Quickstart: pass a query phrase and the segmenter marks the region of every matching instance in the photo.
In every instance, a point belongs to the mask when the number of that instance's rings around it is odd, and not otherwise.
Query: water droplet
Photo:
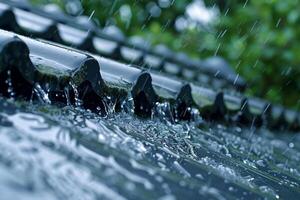
[[[40,102],[48,104],[51,104],[51,100],[50,100],[47,92],[43,89],[39,83],[35,83],[33,89],[34,92],[37,96],[40,101]]]
[[[75,98],[74,96],[75,100],[75,106],[78,107],[82,107],[83,103],[79,96],[79,92],[76,85],[72,82],[69,82],[69,84],[72,88],[74,92]]]

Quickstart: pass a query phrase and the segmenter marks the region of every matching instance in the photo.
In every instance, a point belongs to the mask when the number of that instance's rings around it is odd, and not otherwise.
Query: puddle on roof
[[[119,113],[104,117],[100,117],[92,113],[71,107],[59,108],[48,105],[33,105],[29,103],[13,103],[9,100],[0,99],[0,191],[2,199],[145,199],[159,199],[163,200],[186,199],[300,199],[300,156],[299,135],[274,135],[266,130],[247,129],[238,127],[227,128],[221,125],[210,126],[206,125],[199,126],[196,122],[175,124],[160,119],[142,120],[135,117],[131,114]]]

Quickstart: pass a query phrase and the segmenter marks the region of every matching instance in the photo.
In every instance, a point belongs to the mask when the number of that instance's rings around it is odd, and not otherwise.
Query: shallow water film
[[[116,113],[101,117],[88,111],[70,107],[60,108],[48,105],[34,105],[27,103],[0,99],[0,187],[1,199],[144,199],[159,199],[163,200],[186,199],[300,199],[300,168],[299,161],[300,157],[299,134],[282,132],[275,135],[265,129],[246,128],[221,124],[209,124],[202,121],[172,123],[162,117],[154,117],[150,119],[141,119],[128,112]]]

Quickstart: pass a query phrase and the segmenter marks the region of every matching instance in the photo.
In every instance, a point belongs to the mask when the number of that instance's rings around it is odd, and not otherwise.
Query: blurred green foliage
[[[109,24],[115,24],[123,30],[126,35],[140,35],[154,44],[163,43],[177,51],[183,51],[194,57],[205,58],[214,55],[218,55],[223,57],[230,62],[233,67],[240,75],[246,79],[249,84],[248,94],[262,97],[268,99],[274,103],[279,103],[290,107],[297,108],[299,103],[300,79],[299,75],[300,69],[300,29],[298,25],[300,21],[300,5],[299,0],[205,0],[206,7],[217,7],[220,12],[216,20],[208,26],[191,26],[181,31],[177,31],[175,28],[176,19],[181,16],[186,17],[186,6],[192,2],[189,0],[172,0],[168,1],[164,0],[114,0],[110,1],[104,0],[82,0],[83,12],[87,15],[93,14],[93,18],[102,27]],[[66,1],[52,0],[52,2],[58,3],[63,7]],[[169,1],[169,5],[161,4]],[[32,1],[39,2],[44,0],[34,0]],[[151,9],[155,11],[153,16]]]
[[[216,33],[226,29],[226,34],[221,38],[217,39],[215,44],[220,41],[221,46],[219,52],[223,57],[229,60],[239,73],[251,84],[248,93],[266,98],[276,103],[281,103],[291,107],[298,108],[299,100],[300,82],[299,69],[300,61],[300,28],[298,25],[300,21],[300,2],[297,0],[287,0],[283,1],[277,0],[253,0],[249,1],[241,0],[230,0],[222,7],[220,20],[216,25]],[[227,15],[222,14],[229,10]],[[215,49],[210,49],[211,52]]]

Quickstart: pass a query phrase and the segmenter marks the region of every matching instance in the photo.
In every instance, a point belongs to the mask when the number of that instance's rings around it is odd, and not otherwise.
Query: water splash
[[[121,108],[123,111],[127,113],[134,114],[134,100],[131,94],[129,93],[127,97],[121,104]]]
[[[1,195],[10,199],[19,195],[32,199],[36,196],[45,199],[100,199],[138,199],[142,196],[146,199],[191,198],[206,198],[217,199],[244,198],[248,199],[267,198],[275,199],[279,198],[297,197],[299,185],[299,166],[292,154],[297,155],[299,149],[296,136],[292,146],[290,138],[277,140],[265,130],[257,130],[256,137],[248,137],[252,130],[242,127],[235,127],[229,128],[222,125],[216,125],[199,128],[197,122],[183,123],[174,123],[155,114],[151,120],[140,119],[128,112],[116,113],[103,117],[79,108],[74,109],[70,105],[64,108],[52,106],[31,105],[27,103],[21,110],[14,114],[4,107],[0,114],[0,188],[5,188]],[[168,104],[157,105],[161,114],[167,116],[162,111],[168,110]],[[0,99],[0,105],[7,105],[7,102]],[[281,154],[288,146],[290,150],[283,155]]]
[[[74,94],[75,106],[78,107],[82,107],[83,103],[84,102],[80,99],[79,94],[79,92],[76,85],[72,82],[69,82],[69,84],[73,90]]]
[[[35,83],[33,89],[34,93],[37,97],[41,103],[51,104],[51,100],[50,100],[48,95],[49,93],[44,90],[39,83]]]

